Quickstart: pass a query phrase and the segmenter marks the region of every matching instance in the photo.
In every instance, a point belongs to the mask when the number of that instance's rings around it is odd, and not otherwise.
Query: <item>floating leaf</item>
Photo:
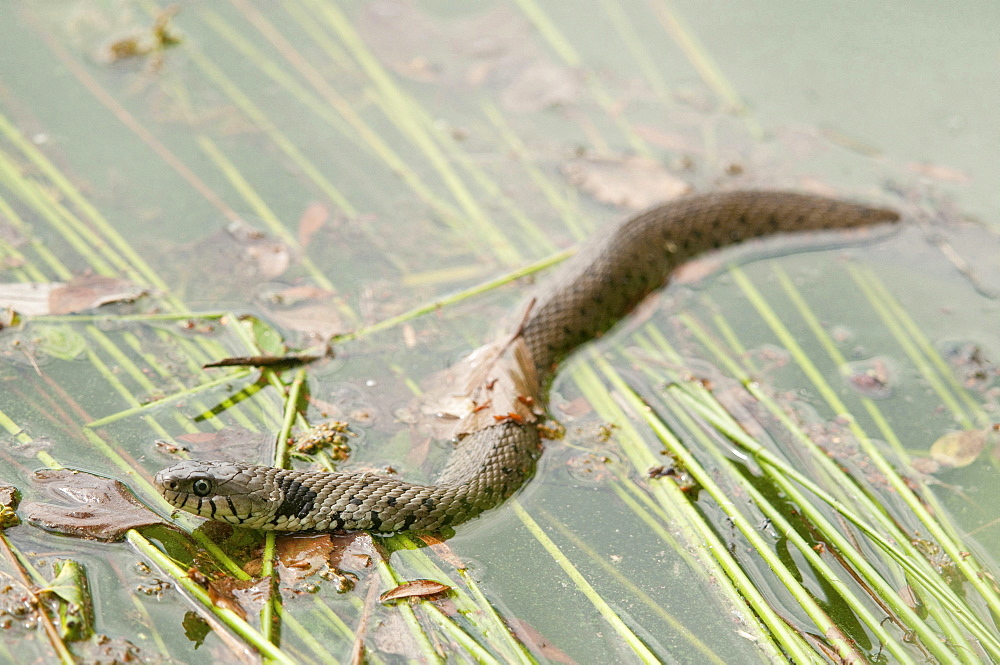
[[[344,327],[341,316],[332,302],[315,302],[286,309],[269,309],[268,314],[277,324],[287,329],[305,333],[320,340],[327,340],[335,335],[344,331]]]
[[[72,641],[89,639],[93,632],[93,605],[86,572],[83,566],[75,560],[61,559],[53,562],[53,569],[56,574],[50,585],[41,590],[59,597],[62,602],[59,609],[62,638]]]
[[[248,580],[240,580],[226,576],[209,580],[207,587],[207,591],[212,603],[218,607],[231,610],[245,620],[250,613],[257,613],[267,600],[271,580],[267,577],[258,581]]]
[[[335,543],[329,534],[305,535],[285,536],[277,539],[276,544],[280,579],[286,585],[292,587],[327,567],[331,553],[335,548]]]
[[[165,522],[140,502],[124,484],[119,481],[82,472],[65,469],[43,469],[35,472],[34,478],[49,494],[56,498],[67,499],[72,503],[68,506],[36,503],[25,504],[23,511],[29,522],[48,531],[103,541],[118,541],[131,529]]]
[[[242,247],[244,257],[252,262],[263,277],[270,279],[278,276],[285,272],[291,263],[291,255],[287,246],[279,240],[265,233],[254,228],[242,220],[232,221],[226,228],[226,233]]]
[[[211,630],[211,626],[201,617],[196,613],[192,611],[188,611],[184,615],[182,622],[182,626],[185,635],[190,641],[194,643],[194,649],[200,647]]]
[[[892,364],[888,359],[881,357],[875,357],[870,359],[846,363],[841,369],[842,374],[850,387],[863,396],[872,399],[884,399],[892,396],[895,385],[897,373],[892,369]]]
[[[985,447],[991,432],[984,430],[965,430],[945,434],[933,443],[930,449],[930,454],[934,461],[944,467],[960,468],[972,464],[979,456]]]
[[[433,580],[423,579],[416,580],[404,583],[380,595],[379,601],[384,603],[393,600],[409,597],[425,597],[434,596],[449,591],[452,587]]]
[[[542,110],[553,106],[570,104],[578,98],[582,85],[578,72],[566,66],[539,59],[526,67],[503,90],[500,97],[502,106],[507,110],[519,113],[525,113]]]
[[[51,291],[49,295],[49,306],[52,314],[68,314],[96,308],[109,303],[135,300],[146,293],[146,289],[127,280],[95,275],[84,275],[73,279],[69,282]]]
[[[0,307],[0,330],[1,330],[18,326],[21,322],[21,318],[15,310],[9,307]]]
[[[306,209],[300,217],[298,225],[298,238],[299,246],[304,249],[308,246],[316,232],[326,223],[330,216],[329,208],[321,203],[313,202]]]
[[[330,564],[340,570],[361,571],[370,567],[375,561],[382,560],[386,558],[369,534],[362,532],[340,535],[332,535],[331,539],[335,546],[329,557]]]
[[[196,459],[215,460],[258,459],[271,439],[269,435],[234,426],[211,432],[195,432],[177,436],[175,440],[188,444],[184,449],[190,451]]]
[[[660,202],[676,198],[691,191],[690,185],[674,176],[660,162],[644,157],[629,156],[618,158],[604,158],[590,157],[575,159],[562,167],[563,174],[575,185],[601,202],[633,210],[641,210]]]
[[[502,339],[479,348],[452,367],[435,375],[428,383],[432,384],[422,399],[421,412],[427,420],[427,427],[442,439],[458,439],[507,419],[519,422],[534,422],[542,412],[539,403],[540,388],[536,368],[522,338],[518,336],[511,339]]]

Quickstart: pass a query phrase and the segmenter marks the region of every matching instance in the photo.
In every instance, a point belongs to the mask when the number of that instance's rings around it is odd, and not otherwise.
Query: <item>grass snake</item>
[[[287,531],[313,531],[432,532],[464,521],[507,500],[533,473],[542,447],[534,418],[496,416],[462,437],[435,483],[422,485],[375,473],[289,470],[234,462],[185,460],[157,473],[155,483],[169,504],[201,516],[246,527]],[[854,227],[897,221],[895,212],[807,194],[766,191],[735,191],[683,197],[653,208],[598,233],[532,294],[524,317],[507,338],[516,340],[538,386],[547,386],[559,361],[580,345],[604,333],[651,292],[662,286],[676,267],[700,253],[755,237],[791,232]],[[538,407],[545,406],[541,389]]]

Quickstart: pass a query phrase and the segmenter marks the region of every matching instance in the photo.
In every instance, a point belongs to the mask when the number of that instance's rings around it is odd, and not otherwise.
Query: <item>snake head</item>
[[[274,485],[269,479],[268,468],[227,462],[187,460],[162,470],[155,475],[154,483],[161,494],[172,506],[203,517],[252,528],[260,528],[273,519],[276,494]]]

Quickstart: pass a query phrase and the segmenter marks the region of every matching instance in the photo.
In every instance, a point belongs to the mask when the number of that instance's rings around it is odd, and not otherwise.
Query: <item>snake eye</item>
[[[212,490],[212,484],[208,479],[200,478],[193,482],[192,487],[194,494],[200,497],[207,496]]]

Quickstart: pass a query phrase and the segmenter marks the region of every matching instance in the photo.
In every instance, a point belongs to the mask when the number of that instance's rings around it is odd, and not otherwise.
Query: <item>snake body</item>
[[[183,461],[159,472],[154,480],[164,497],[174,506],[201,516],[248,527],[286,531],[338,531],[365,530],[374,532],[433,531],[458,524],[505,501],[532,475],[542,447],[536,424],[509,419],[484,427],[466,436],[451,455],[444,470],[434,484],[417,484],[374,473],[288,470],[233,462]],[[854,227],[897,221],[896,212],[817,196],[789,192],[739,191],[691,196],[668,202],[624,221],[591,239],[532,294],[527,316],[514,333],[524,341],[542,384],[547,385],[559,361],[580,345],[605,332],[651,292],[664,284],[674,268],[700,253],[755,237],[791,232]]]

